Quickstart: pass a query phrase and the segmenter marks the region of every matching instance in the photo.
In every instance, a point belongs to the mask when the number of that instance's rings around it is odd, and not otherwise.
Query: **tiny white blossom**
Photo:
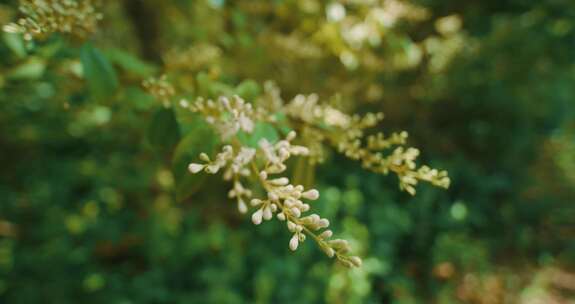
[[[321,230],[321,228],[325,228],[329,227],[330,222],[328,221],[330,220],[323,218],[325,219],[320,219],[318,222],[318,226]]]
[[[296,230],[297,225],[291,221],[288,220],[287,222],[287,226],[289,231],[295,232]]]
[[[188,168],[191,173],[195,174],[203,170],[205,166],[206,165],[194,163],[190,163],[192,164],[189,164]]]
[[[330,247],[326,247],[324,250],[324,251],[328,257],[332,258],[335,254],[335,250],[334,249]]]
[[[200,153],[199,157],[202,161],[209,162],[210,160],[209,156],[205,153]]]
[[[181,99],[179,103],[181,107],[186,108],[188,108],[190,104],[189,105],[189,101],[185,99]]]
[[[356,256],[352,256],[351,255],[350,260],[355,267],[360,267],[362,265],[362,261],[361,258],[360,258]]]
[[[312,189],[302,193],[302,197],[309,200],[317,200],[319,197],[319,191],[316,190],[316,189]]]
[[[285,177],[281,177],[283,178],[279,178],[271,180],[269,182],[274,185],[279,186],[284,186],[288,184],[289,183],[289,179]]]
[[[272,210],[270,206],[268,205],[263,208],[263,219],[267,220],[271,220],[271,219],[273,216]]]
[[[279,200],[279,198],[278,194],[277,194],[274,192],[268,192],[268,197],[271,201],[275,201]]]
[[[258,199],[252,199],[250,203],[251,206],[255,207],[261,204],[262,204],[262,200]]]
[[[320,234],[319,237],[323,239],[327,239],[332,237],[333,236],[333,232],[330,230],[326,230]]]
[[[345,18],[346,14],[346,10],[344,6],[342,4],[338,3],[332,3],[326,8],[326,12],[327,18],[330,21],[336,22],[341,20]]]
[[[294,234],[290,240],[289,244],[289,248],[293,251],[294,251],[298,248],[299,242],[298,233]]]
[[[291,208],[290,210],[294,217],[295,216],[296,218],[301,216],[301,211],[297,208],[293,207],[295,208]]]
[[[293,131],[291,131],[287,134],[286,139],[288,141],[292,141],[294,138],[295,140],[295,138],[297,134],[296,132],[292,130]]]
[[[253,223],[256,225],[257,225],[261,224],[263,215],[263,211],[260,207],[256,212],[253,213],[251,218]]]
[[[240,197],[238,200],[238,211],[243,214],[247,213],[248,209],[248,208],[245,202]]]

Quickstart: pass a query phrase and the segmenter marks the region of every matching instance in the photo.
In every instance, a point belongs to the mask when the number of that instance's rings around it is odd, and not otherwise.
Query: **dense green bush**
[[[0,303],[520,303],[573,301],[575,256],[575,207],[575,125],[573,105],[575,74],[575,4],[568,0],[540,1],[511,0],[507,1],[345,1],[341,3],[310,0],[239,1],[125,0],[98,4],[95,28],[73,26],[71,32],[58,28],[29,38],[8,25],[0,43],[0,212]],[[317,93],[323,103],[349,113],[385,112],[385,118],[375,131],[409,131],[409,144],[422,149],[421,161],[449,171],[451,186],[447,191],[422,183],[413,197],[397,188],[397,177],[373,174],[332,149],[325,149],[325,163],[317,165],[304,161],[291,164],[294,179],[317,186],[322,195],[312,208],[331,220],[334,232],[350,241],[355,255],[362,256],[363,266],[351,270],[336,264],[308,241],[294,253],[287,248],[291,236],[280,222],[274,221],[255,227],[226,195],[230,187],[218,177],[191,175],[186,167],[201,152],[210,150],[214,134],[203,129],[199,118],[181,109],[179,99],[238,94],[250,102],[264,95],[267,80],[275,81],[286,101],[300,93]],[[165,74],[175,96],[151,95],[141,81]],[[7,1],[0,5],[0,22],[10,25],[28,12],[18,12],[18,1]],[[21,3],[54,3],[36,0]]]

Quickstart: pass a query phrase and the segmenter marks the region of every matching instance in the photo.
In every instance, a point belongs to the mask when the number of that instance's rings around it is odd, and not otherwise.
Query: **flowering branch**
[[[414,196],[416,192],[415,187],[419,181],[425,181],[442,188],[449,188],[450,180],[446,171],[440,171],[424,165],[418,168],[415,161],[419,154],[419,150],[411,147],[405,148],[406,140],[408,136],[407,132],[393,133],[387,138],[381,131],[373,135],[365,135],[368,129],[373,127],[384,118],[383,113],[369,113],[364,116],[346,114],[328,105],[319,104],[319,99],[317,95],[313,94],[307,96],[298,95],[286,105],[279,95],[279,91],[273,84],[268,83],[264,100],[267,103],[276,105],[274,111],[281,111],[283,106],[284,111],[290,118],[300,122],[300,129],[304,135],[304,141],[314,147],[310,156],[314,162],[323,162],[323,146],[317,142],[323,142],[336,149],[350,159],[361,161],[363,167],[374,172],[387,175],[390,171],[398,175],[400,188]],[[381,151],[396,147],[391,153],[384,155]]]
[[[254,210],[250,219],[256,225],[273,218],[286,222],[287,228],[292,235],[288,247],[294,252],[307,236],[312,238],[329,257],[334,257],[342,264],[349,267],[360,267],[361,261],[360,257],[349,255],[350,247],[346,240],[332,238],[333,232],[328,229],[329,221],[316,214],[305,215],[312,207],[304,201],[316,201],[320,193],[315,189],[306,189],[301,185],[293,185],[286,176],[274,176],[285,172],[287,168],[285,162],[292,156],[305,156],[316,162],[322,162],[321,151],[323,142],[336,148],[349,158],[362,161],[362,166],[375,172],[386,174],[390,171],[395,172],[400,178],[400,188],[414,195],[418,179],[446,188],[450,182],[447,173],[423,166],[416,170],[415,160],[419,151],[413,148],[404,149],[401,145],[405,144],[407,132],[393,133],[389,138],[380,133],[364,138],[364,130],[374,126],[383,118],[382,114],[368,114],[364,117],[348,115],[331,107],[318,104],[317,95],[298,95],[290,103],[284,104],[278,92],[272,85],[266,84],[267,94],[257,103],[266,106],[258,106],[245,102],[240,96],[221,97],[216,101],[199,98],[192,104],[184,100],[180,105],[200,114],[219,134],[226,144],[213,159],[205,153],[198,155],[202,163],[190,163],[188,169],[193,174],[203,172],[214,175],[222,170],[224,180],[232,181],[233,185],[227,196],[236,200],[239,212],[248,213],[248,203]],[[302,145],[292,144],[296,137],[296,131],[290,131],[285,138],[275,143],[264,137],[259,139],[255,148],[245,145],[238,139],[240,133],[252,134],[258,123],[268,123],[279,129],[278,113],[288,117],[290,126],[298,126],[304,135],[300,140]],[[253,191],[244,182],[250,177],[254,177],[256,184],[266,192],[266,197],[253,198]],[[389,156],[383,156],[380,151],[394,146],[398,146]],[[312,144],[310,138],[315,138]]]
[[[285,139],[273,145],[266,138],[260,139],[258,149],[249,148],[241,146],[238,141],[234,141],[235,148],[231,145],[226,145],[213,161],[205,154],[201,154],[200,159],[205,163],[190,163],[189,168],[190,172],[195,173],[202,171],[214,175],[224,168],[224,179],[233,180],[233,188],[229,192],[229,197],[237,199],[238,209],[241,213],[246,213],[248,209],[245,201],[252,197],[252,191],[244,188],[241,179],[250,176],[250,171],[267,194],[266,198],[252,198],[249,205],[257,210],[251,215],[251,220],[255,225],[259,225],[265,220],[271,220],[275,214],[278,220],[286,222],[288,230],[293,234],[289,242],[289,247],[293,252],[297,249],[300,243],[305,241],[307,235],[314,239],[325,253],[330,257],[334,257],[346,267],[361,266],[361,258],[348,255],[350,249],[347,241],[339,239],[330,240],[333,234],[331,230],[325,230],[317,235],[315,231],[329,227],[329,221],[316,214],[304,216],[302,215],[310,210],[310,205],[301,200],[313,201],[319,199],[319,192],[315,189],[305,190],[303,185],[292,185],[287,177],[270,178],[271,175],[283,173],[286,169],[285,161],[293,155],[309,155],[309,150],[305,147],[290,144],[292,140],[296,138],[296,133],[292,130]],[[263,169],[258,169],[258,162],[264,163]]]
[[[27,41],[33,38],[42,38],[53,33],[59,33],[70,34],[82,38],[96,31],[98,21],[102,18],[102,14],[96,10],[96,0],[84,0],[80,1],[70,0],[21,0],[19,8],[21,12],[24,16],[16,22],[4,26],[4,30],[8,32],[22,33]]]

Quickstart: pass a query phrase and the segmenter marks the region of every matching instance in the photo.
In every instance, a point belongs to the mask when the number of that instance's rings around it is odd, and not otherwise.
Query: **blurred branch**
[[[144,59],[155,62],[161,62],[159,35],[159,8],[162,4],[150,5],[151,1],[141,0],[127,0],[123,2],[124,4],[124,9],[127,15],[133,24],[136,35],[139,41],[141,53]]]

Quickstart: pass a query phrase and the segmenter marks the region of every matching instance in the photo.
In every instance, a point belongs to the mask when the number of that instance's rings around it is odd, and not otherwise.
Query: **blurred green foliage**
[[[238,1],[128,0],[104,1],[101,28],[89,41],[78,41],[56,34],[44,40],[25,41],[18,35],[3,32],[0,44],[0,251],[0,303],[478,303],[506,303],[524,300],[541,290],[552,289],[566,299],[575,292],[572,276],[570,288],[541,283],[549,266],[572,273],[575,262],[575,175],[575,101],[575,3],[567,0],[539,1],[457,1],[421,0],[410,3],[409,14],[357,43],[363,32],[352,27],[379,7],[370,1],[346,1],[344,6],[351,23],[333,21],[341,12],[332,3],[310,0]],[[212,150],[214,137],[195,117],[175,107],[166,109],[140,87],[143,78],[165,72],[184,98],[236,93],[250,100],[262,93],[261,83],[269,79],[276,81],[285,96],[315,92],[336,106],[353,112],[384,111],[384,130],[409,130],[411,143],[422,149],[426,162],[449,171],[453,184],[447,192],[424,185],[413,198],[397,190],[396,180],[366,172],[353,163],[333,153],[314,175],[322,195],[316,206],[352,244],[364,260],[364,266],[350,271],[333,264],[315,247],[306,243],[296,255],[286,249],[289,237],[276,221],[255,228],[224,195],[229,187],[215,178],[187,175],[186,166],[200,151]],[[0,7],[0,21],[5,24],[16,19],[17,1],[5,1]],[[383,6],[383,12],[393,15],[394,8]],[[352,38],[337,34],[350,30]],[[270,133],[263,125],[257,132]]]

